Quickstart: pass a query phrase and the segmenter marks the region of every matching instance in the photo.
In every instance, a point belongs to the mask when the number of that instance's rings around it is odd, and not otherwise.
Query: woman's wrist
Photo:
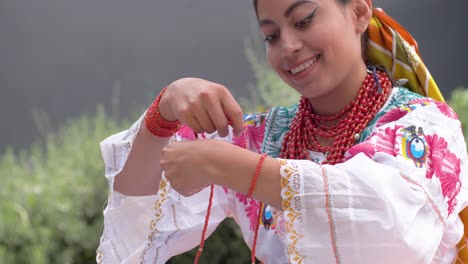
[[[259,160],[261,155],[259,154],[239,147],[225,142],[221,142],[227,146],[220,146],[212,153],[212,157],[214,168],[212,171],[211,179],[213,184],[219,185],[243,193],[247,194]]]
[[[148,109],[144,120],[146,128],[155,136],[164,138],[166,137],[170,137],[177,132],[181,124],[179,120],[167,120],[160,111],[160,105],[162,98],[168,88],[166,86],[156,98],[155,100]]]
[[[169,86],[165,88],[164,89],[161,93],[163,93],[158,104],[158,110],[161,116],[161,117],[170,122],[174,122],[178,120],[178,117],[172,113],[171,109],[170,98],[171,94],[166,91],[171,86]]]
[[[258,173],[253,192],[253,197],[276,208],[281,208],[281,187],[280,183],[281,179],[280,170],[280,166],[277,159],[266,156],[262,162],[261,157],[262,155],[236,146],[228,143],[221,142],[230,146],[218,146],[212,153],[212,159],[214,166],[213,173],[210,173],[211,184],[222,186],[247,195],[252,184],[257,171]]]

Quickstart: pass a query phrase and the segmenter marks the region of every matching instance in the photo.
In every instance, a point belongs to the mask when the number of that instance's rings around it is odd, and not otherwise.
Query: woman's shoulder
[[[408,118],[412,119],[411,123],[417,119],[421,122],[431,120],[443,123],[446,119],[458,119],[456,114],[446,103],[437,101],[431,98],[415,93],[404,87],[396,87],[393,90],[389,98],[383,107],[371,121],[361,135],[362,136],[357,143],[361,142],[371,135],[376,129],[390,123],[411,121]]]
[[[420,121],[441,122],[449,120],[454,120],[458,121],[458,117],[456,113],[447,103],[435,100],[429,97],[426,97],[412,92],[405,88],[394,88],[396,89],[387,103],[380,116],[376,121],[378,127],[386,123],[397,121],[407,116],[411,116],[411,119],[417,119]]]

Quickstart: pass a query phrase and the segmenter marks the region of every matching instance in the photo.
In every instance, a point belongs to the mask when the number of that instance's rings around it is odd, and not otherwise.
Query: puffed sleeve
[[[108,204],[104,211],[104,225],[100,244],[97,250],[97,263],[164,263],[172,256],[188,251],[199,244],[205,219],[210,191],[209,187],[190,197],[183,197],[171,188],[167,181],[163,176],[158,193],[150,196],[127,196],[117,192],[113,188],[114,180],[116,176],[122,169],[131,150],[133,141],[142,123],[144,114],[139,120],[132,125],[130,129],[111,136],[101,142],[100,146],[105,166],[105,175],[109,184],[109,193]],[[207,235],[211,234],[220,222],[230,214],[227,192],[217,185],[214,189],[214,197]],[[170,140],[175,141],[196,139],[194,134],[188,127],[184,127]],[[216,135],[210,135],[207,138],[231,141],[233,136],[222,138]]]
[[[379,119],[370,138],[348,150],[345,162],[335,165],[321,165],[308,161],[280,159],[283,215],[286,220],[286,233],[283,239],[288,248],[290,263],[440,263],[452,263],[457,253],[456,246],[463,234],[463,224],[457,215],[466,207],[468,198],[467,187],[468,170],[466,146],[460,124],[454,112],[445,104],[426,99],[418,99],[391,111]]]
[[[138,132],[143,121],[144,114],[130,129],[111,136],[103,141],[100,145],[105,167],[105,174],[109,184],[109,197],[107,206],[104,211],[104,226],[100,244],[97,250],[97,263],[164,263],[173,256],[186,252],[199,244],[207,212],[209,198],[211,193],[209,187],[190,197],[184,197],[171,188],[169,183],[162,174],[158,193],[150,196],[126,196],[114,190],[113,186],[115,178],[122,169],[128,157],[135,137]],[[245,115],[245,130],[240,137],[235,137],[231,130],[228,136],[223,138],[216,134],[204,134],[196,135],[188,126],[183,126],[170,140],[175,141],[213,139],[225,141],[253,151],[259,151],[264,129],[263,120],[266,113],[251,115]],[[212,205],[207,234],[207,238],[226,217],[232,217],[237,220],[244,218],[238,204],[237,193],[219,186],[214,186]],[[250,226],[248,221],[237,221],[241,225]],[[249,233],[246,238],[249,242]]]

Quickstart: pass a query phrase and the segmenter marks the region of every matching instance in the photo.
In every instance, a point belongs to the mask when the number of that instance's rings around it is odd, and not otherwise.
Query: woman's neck
[[[357,95],[367,74],[366,66],[363,61],[359,65],[355,66],[348,76],[344,78],[342,82],[329,93],[319,98],[309,99],[313,108],[315,113],[322,115],[332,115],[338,112],[352,102]]]

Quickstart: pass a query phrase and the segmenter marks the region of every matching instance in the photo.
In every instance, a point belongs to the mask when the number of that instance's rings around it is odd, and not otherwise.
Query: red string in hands
[[[266,153],[263,153],[260,158],[256,168],[255,174],[252,180],[252,182],[247,195],[249,197],[251,197],[253,193],[256,186],[256,185],[260,172],[261,169],[265,159],[267,155]]]
[[[207,214],[205,218],[205,221],[202,233],[201,240],[195,259],[194,264],[198,264],[200,258],[203,251],[204,244],[205,242],[206,234],[209,222],[209,220],[211,213],[213,199],[214,193],[214,185],[211,185],[209,201],[207,212]]]
[[[214,185],[211,185],[209,201],[207,212],[201,238],[200,244],[193,264],[198,264],[203,251],[207,231],[209,222],[209,219],[211,215],[214,193]],[[263,203],[259,203],[258,215],[257,220],[254,237],[251,254],[251,263],[255,264],[256,258],[256,248],[258,237],[259,229],[262,213]],[[247,196],[251,197],[255,189],[256,184],[258,180],[262,166],[267,155],[266,153],[263,153],[260,158],[258,164],[257,164],[255,173],[250,187]],[[244,146],[246,149],[247,145],[245,141]]]
[[[251,254],[251,264],[255,264],[256,258],[256,248],[259,230],[260,222],[261,220],[263,203],[259,203],[259,207],[257,220],[254,237]],[[252,196],[259,176],[260,175],[260,171],[267,155],[266,153],[263,153],[260,158],[256,168],[255,174],[248,192],[247,196],[250,197]]]
[[[256,263],[256,246],[258,237],[260,222],[261,220],[263,203],[260,203],[259,205],[258,216],[255,231],[254,237],[251,254],[251,263],[254,264]]]

